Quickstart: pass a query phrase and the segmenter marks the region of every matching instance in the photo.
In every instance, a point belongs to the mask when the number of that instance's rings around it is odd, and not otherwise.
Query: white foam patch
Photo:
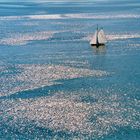
[[[139,47],[140,47],[140,44],[128,44],[128,46]]]
[[[19,20],[25,17],[23,16],[2,16],[1,15],[0,20]]]
[[[133,18],[140,18],[140,15],[138,14],[117,14],[119,15],[115,14],[110,14],[106,15],[102,14],[99,15],[91,13],[81,13],[79,14],[52,14],[48,15],[50,14],[46,15],[35,15],[19,16],[2,16],[1,15],[0,20],[13,20],[28,19],[43,19],[41,20],[46,19],[74,19],[72,18],[77,19],[117,19],[122,18],[120,19]]]
[[[139,128],[140,124],[140,119],[136,119],[140,117],[140,112],[134,108],[138,106],[139,100],[126,99],[130,102],[125,103],[122,98],[115,94],[116,95],[105,96],[107,95],[101,96],[97,96],[93,93],[94,97],[98,99],[98,102],[90,103],[86,103],[73,100],[75,98],[73,93],[72,92],[70,99],[56,96],[55,95],[51,97],[45,98],[30,99],[22,100],[21,99],[17,100],[5,101],[1,102],[1,109],[4,109],[4,114],[2,111],[1,115],[4,119],[3,118],[4,123],[8,124],[8,126],[12,127],[20,132],[25,133],[31,133],[26,129],[29,123],[38,127],[44,128],[48,128],[57,132],[62,131],[68,131],[71,133],[76,132],[81,135],[79,136],[86,135],[90,138],[99,138],[114,132],[120,127]],[[85,90],[83,94],[82,91],[77,91],[76,94],[80,96],[81,94],[85,95]],[[4,104],[5,104],[10,106],[6,109]],[[12,118],[9,122],[8,118]],[[65,92],[61,94],[66,94]],[[72,100],[72,95],[74,96]],[[31,129],[36,129],[35,127]]]
[[[136,33],[137,34],[114,34],[110,35],[112,34],[108,35],[110,34],[106,35],[106,37],[108,41],[119,40],[123,40],[136,38],[140,38],[140,34]],[[88,35],[88,36],[83,38],[83,40],[87,40],[90,41],[92,39],[93,35]]]
[[[34,15],[20,16],[2,16],[1,15],[0,20],[15,20],[28,19],[63,19],[61,15],[57,14],[53,14],[51,15]]]
[[[13,93],[26,90],[38,88],[52,85],[59,84],[61,84],[55,81],[57,80],[66,79],[70,79],[83,77],[92,76],[102,76],[110,74],[105,71],[96,70],[92,70],[79,68],[70,67],[66,66],[52,65],[16,65],[17,69],[21,69],[23,70],[18,70],[18,72],[21,72],[15,75],[11,75],[13,76],[7,74],[7,76],[5,77],[0,77],[1,84],[2,86],[0,94],[0,96],[13,94]],[[22,83],[23,84],[18,84],[18,83]],[[15,83],[14,85],[13,87],[13,83]],[[5,71],[7,71],[6,68]]]
[[[31,26],[39,26],[39,22],[23,22],[18,25]]]
[[[83,18],[86,19],[111,19],[126,18],[140,18],[140,15],[127,14],[123,14],[115,15],[116,14],[112,15],[103,15],[105,14],[101,15],[90,14],[86,14],[82,13],[84,14],[66,14],[65,16],[69,18],[76,18],[80,19],[78,18],[83,19]]]
[[[53,32],[49,31],[44,31],[40,32],[35,32],[29,33],[25,33],[21,34],[23,33],[12,34],[11,37],[7,38],[0,39],[0,44],[5,45],[24,45],[28,43],[30,41],[45,40],[46,40],[52,37],[55,32],[51,31]]]
[[[73,61],[69,60],[61,60],[61,63],[67,66],[77,67],[81,67],[88,68],[89,66],[89,62],[87,60],[83,61],[77,61],[71,60]],[[59,62],[59,61],[58,60],[58,62]]]
[[[31,15],[27,16],[28,18],[33,19],[63,19],[67,17],[62,17],[63,14],[59,15],[61,14],[54,14],[50,15]]]
[[[129,39],[136,38],[140,38],[140,34],[122,34],[118,35],[107,35],[108,40],[120,40]]]

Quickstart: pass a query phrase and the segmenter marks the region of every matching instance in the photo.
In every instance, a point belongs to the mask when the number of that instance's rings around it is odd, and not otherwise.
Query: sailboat
[[[105,34],[103,30],[103,28],[99,29],[97,24],[97,28],[95,33],[91,41],[90,42],[91,47],[92,46],[96,46],[98,48],[100,46],[104,46],[107,41]]]

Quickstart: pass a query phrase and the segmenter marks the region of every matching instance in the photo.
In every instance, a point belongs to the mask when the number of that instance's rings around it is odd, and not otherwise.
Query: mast
[[[97,47],[99,45],[98,36],[99,29],[98,28],[98,23],[97,25],[97,29],[96,42]]]

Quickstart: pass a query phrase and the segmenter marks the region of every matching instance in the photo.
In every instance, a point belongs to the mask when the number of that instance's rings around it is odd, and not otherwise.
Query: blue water
[[[131,0],[117,1],[108,1],[70,2],[72,1],[62,2],[0,2],[0,93],[0,139],[56,139],[111,140],[139,140],[140,138],[140,46],[140,2],[136,0],[130,1]],[[96,48],[89,46],[89,41],[94,33],[97,24],[103,27],[108,38],[108,42],[105,47]]]

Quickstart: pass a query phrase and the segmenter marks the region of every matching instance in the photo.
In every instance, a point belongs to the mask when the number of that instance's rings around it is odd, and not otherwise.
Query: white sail
[[[91,41],[90,40],[90,44],[97,44],[97,31],[96,31]]]
[[[98,42],[101,44],[105,44],[107,41],[104,31],[101,29],[98,33]]]

